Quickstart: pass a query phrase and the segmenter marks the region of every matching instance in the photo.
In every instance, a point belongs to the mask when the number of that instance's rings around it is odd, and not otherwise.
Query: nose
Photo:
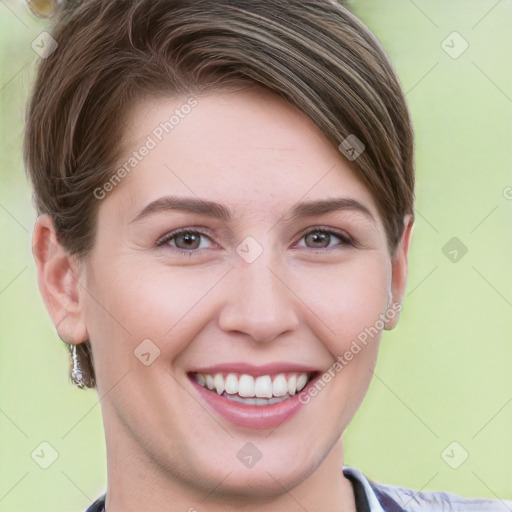
[[[242,259],[238,260],[234,268],[230,273],[226,300],[219,315],[219,327],[226,332],[235,332],[244,333],[257,342],[268,342],[285,333],[296,329],[299,323],[297,299],[290,288],[286,283],[285,274],[283,267],[272,263],[265,250],[254,262],[248,263]]]

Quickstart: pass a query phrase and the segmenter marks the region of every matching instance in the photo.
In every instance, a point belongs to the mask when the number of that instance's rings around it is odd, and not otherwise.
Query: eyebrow
[[[228,223],[233,218],[230,209],[219,203],[212,201],[189,197],[171,196],[164,196],[148,204],[130,223],[138,221],[156,213],[163,213],[173,211],[178,211],[194,213],[205,215]],[[362,213],[370,219],[375,222],[374,217],[367,207],[352,198],[340,197],[326,199],[300,202],[294,207],[286,218],[286,222],[292,222],[304,218],[316,216],[337,211],[353,211]]]

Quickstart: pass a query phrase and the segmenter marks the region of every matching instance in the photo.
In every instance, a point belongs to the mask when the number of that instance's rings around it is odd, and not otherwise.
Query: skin
[[[376,362],[381,332],[309,403],[276,429],[258,431],[235,426],[202,403],[185,373],[192,367],[244,361],[259,365],[280,361],[307,364],[326,371],[364,329],[373,325],[392,303],[400,303],[405,291],[412,218],[404,217],[404,235],[394,257],[388,251],[385,231],[374,200],[357,177],[355,164],[346,160],[308,117],[274,94],[256,87],[234,91],[217,91],[197,97],[198,104],[100,204],[94,248],[84,261],[77,261],[58,243],[51,219],[44,214],[36,221],[34,240],[40,290],[60,336],[72,344],[91,339],[106,438],[108,477],[106,512],[151,511],[274,511],[352,511],[356,508],[350,482],[342,475],[343,451],[342,434],[366,394]],[[129,114],[123,142],[130,152],[140,147],[152,131],[188,98],[149,99],[137,104]],[[149,202],[170,194],[216,201],[233,210],[233,220],[226,222],[195,213],[163,211],[132,221]],[[328,197],[354,198],[368,209],[374,220],[357,211],[341,210],[290,222],[287,214],[298,201],[321,199]],[[178,237],[159,247],[156,241],[174,230],[193,227],[207,232],[195,246]],[[144,366],[133,354],[143,339],[150,339],[161,351],[150,366]],[[250,235],[264,250],[252,264],[237,255],[236,247]],[[250,469],[242,465],[236,454],[249,440],[262,452],[262,459]],[[326,227],[355,239],[354,246],[333,235],[322,242],[305,236],[308,229]],[[384,327],[392,330],[398,319],[398,313]],[[177,253],[177,249],[195,251],[194,255]]]

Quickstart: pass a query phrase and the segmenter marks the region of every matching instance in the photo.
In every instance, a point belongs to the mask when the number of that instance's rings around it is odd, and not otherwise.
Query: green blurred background
[[[345,435],[346,462],[377,481],[424,490],[443,490],[469,496],[512,498],[512,28],[512,0],[352,0],[351,7],[381,41],[395,65],[405,89],[415,125],[417,157],[416,223],[411,251],[409,285],[400,324],[394,331],[384,333],[380,359],[368,396]],[[1,115],[0,224],[1,228],[0,303],[0,512],[82,512],[106,487],[105,447],[97,393],[78,390],[68,381],[68,355],[48,317],[38,291],[30,244],[35,215],[21,159],[24,108],[38,56],[30,47],[48,23],[31,16],[22,1],[0,0],[0,103]],[[41,449],[52,452],[43,442],[49,443],[57,453],[55,462],[45,470],[36,462]]]

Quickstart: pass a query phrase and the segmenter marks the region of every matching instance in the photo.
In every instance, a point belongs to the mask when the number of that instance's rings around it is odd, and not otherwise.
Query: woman
[[[421,493],[369,481],[358,469],[343,466],[343,434],[367,391],[376,362],[382,330],[396,326],[406,286],[408,253],[413,223],[414,177],[412,128],[404,96],[392,67],[376,38],[342,6],[330,0],[254,1],[85,0],[66,4],[52,31],[54,51],[41,62],[27,115],[25,162],[32,181],[39,216],[33,234],[40,290],[60,337],[72,348],[72,378],[79,387],[96,387],[101,399],[107,449],[108,489],[87,511],[296,511],[497,510],[503,510],[503,501],[465,499],[444,493]]]

